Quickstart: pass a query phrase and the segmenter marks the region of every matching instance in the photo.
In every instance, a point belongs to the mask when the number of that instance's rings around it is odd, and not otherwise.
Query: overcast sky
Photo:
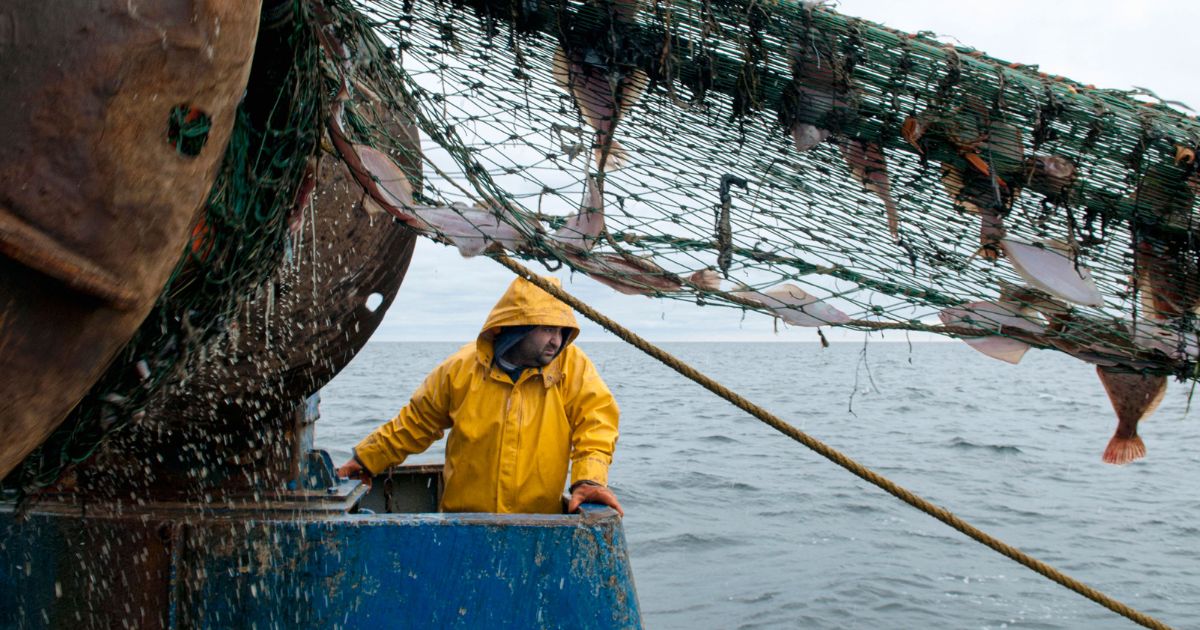
[[[1160,97],[1200,107],[1200,50],[1195,33],[1200,24],[1200,3],[1176,1],[1007,0],[1002,2],[914,0],[845,0],[837,5],[840,12],[874,21],[908,32],[933,31],[1006,60],[1040,65],[1042,70],[1101,87],[1122,89],[1139,86],[1154,90]],[[513,277],[507,269],[484,257],[463,260],[454,249],[421,238],[399,296],[373,339],[383,341],[418,340],[464,341],[474,337],[493,304]],[[744,341],[817,341],[814,329],[776,327],[771,317],[726,308],[700,307],[687,302],[622,295],[579,274],[560,273],[568,290],[651,340]],[[583,321],[582,341],[614,339],[596,327]],[[862,339],[862,332],[831,335],[832,340]],[[904,340],[902,334],[889,334],[887,340]]]

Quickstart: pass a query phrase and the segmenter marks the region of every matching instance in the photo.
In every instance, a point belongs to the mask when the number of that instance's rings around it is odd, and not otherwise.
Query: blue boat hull
[[[299,502],[267,501],[258,506],[200,513],[183,506],[145,506],[104,514],[98,506],[65,505],[39,509],[21,519],[9,509],[0,511],[0,627],[44,628],[85,627],[252,628],[641,628],[640,614],[620,518],[609,508],[589,507],[583,515],[379,514],[353,513],[364,500],[365,488],[346,482]]]

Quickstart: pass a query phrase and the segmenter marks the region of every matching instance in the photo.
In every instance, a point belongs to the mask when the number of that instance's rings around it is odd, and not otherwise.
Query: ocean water
[[[959,343],[838,343],[829,348],[799,343],[665,343],[664,348],[803,430],[1008,542],[1176,628],[1200,628],[1200,411],[1187,412],[1189,385],[1174,382],[1158,412],[1140,426],[1149,457],[1126,467],[1104,466],[1099,458],[1117,422],[1092,367],[1056,353],[1031,351],[1019,367],[993,361]],[[646,628],[1128,628],[1133,624],[959,534],[864,482],[622,343],[586,343],[581,346],[592,357],[622,407],[621,433],[610,481],[627,512],[624,524]],[[360,438],[399,409],[427,372],[460,344],[374,342],[324,391],[317,441],[341,462]],[[441,461],[440,444],[409,461]]]

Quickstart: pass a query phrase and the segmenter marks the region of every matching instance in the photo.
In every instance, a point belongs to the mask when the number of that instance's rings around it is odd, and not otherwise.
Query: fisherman
[[[515,279],[492,310],[477,340],[464,346],[435,368],[396,416],[369,435],[354,448],[354,456],[337,470],[342,477],[367,478],[403,461],[411,454],[423,452],[448,429],[453,429],[446,445],[445,486],[440,508],[447,512],[562,513],[561,496],[570,470],[570,498],[566,512],[573,512],[584,502],[608,505],[624,516],[615,494],[605,485],[618,433],[619,407],[589,358],[571,342],[578,336],[579,328],[571,309],[522,277]]]

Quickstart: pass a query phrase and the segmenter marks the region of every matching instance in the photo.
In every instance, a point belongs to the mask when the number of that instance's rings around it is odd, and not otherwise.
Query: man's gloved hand
[[[573,487],[567,509],[568,514],[576,512],[582,503],[594,503],[608,506],[616,510],[619,515],[623,517],[624,513],[615,495],[609,488],[590,481],[581,481]]]
[[[336,470],[338,478],[359,479],[369,487],[372,481],[372,475],[356,459],[352,458]]]

